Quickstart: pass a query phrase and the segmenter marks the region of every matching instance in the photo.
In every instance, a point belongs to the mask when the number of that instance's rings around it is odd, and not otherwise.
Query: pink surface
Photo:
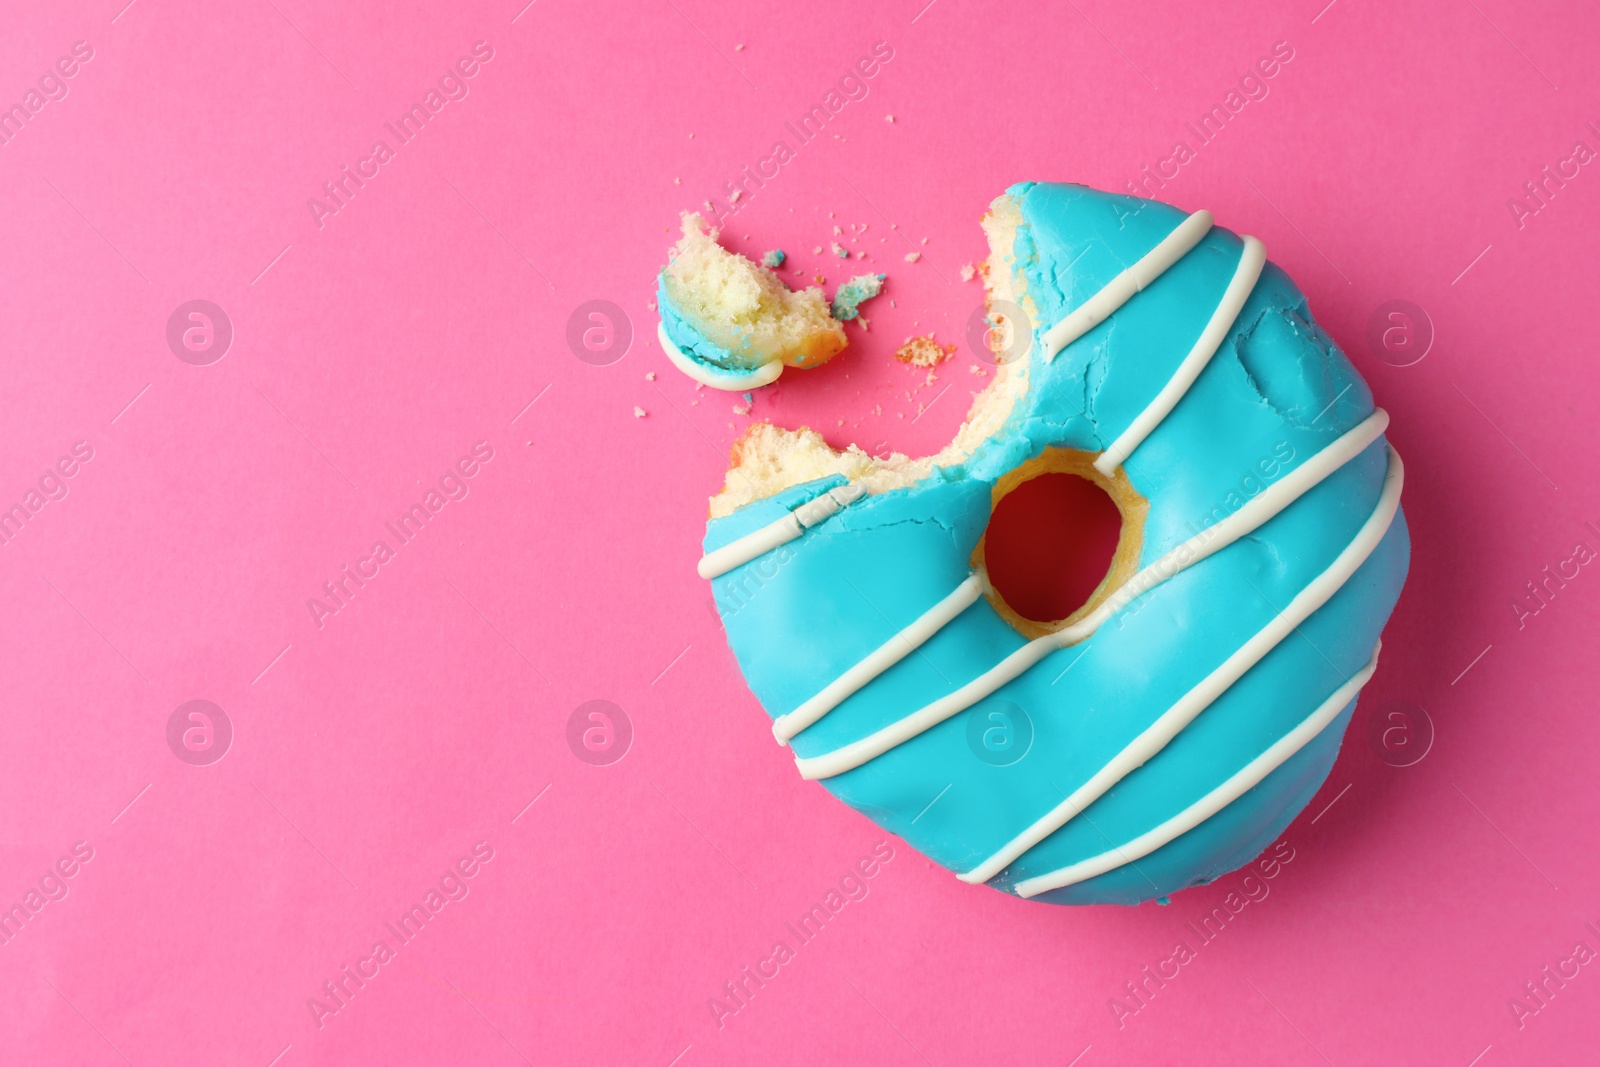
[[[91,52],[2,146],[4,386],[0,391],[0,504],[39,507],[0,548],[5,741],[0,748],[0,904],[24,907],[0,948],[0,1061],[7,1064],[1046,1063],[1536,1064],[1590,1059],[1600,1029],[1599,894],[1594,648],[1600,605],[1593,316],[1600,177],[1586,161],[1600,145],[1594,14],[1575,3],[1179,3],[1012,6],[917,0],[823,17],[789,4],[500,2],[433,5],[75,0],[0,13],[0,102],[18,102],[82,40]],[[735,433],[755,417],[823,428],[834,442],[928,452],[951,435],[980,380],[966,348],[931,381],[887,357],[913,331],[958,343],[982,292],[958,272],[985,253],[976,218],[1009,182],[1038,177],[1118,188],[1161,160],[1281,40],[1294,56],[1164,187],[1163,197],[1265,240],[1393,413],[1416,555],[1377,673],[1326,788],[1283,836],[1292,861],[1208,944],[1189,927],[1225,899],[1238,876],[1141,909],[1055,909],[964,886],[902,845],[812,942],[786,930],[886,836],[796,775],[743,685],[694,568],[706,506]],[[891,282],[843,358],[760,393],[749,416],[675,374],[653,342],[652,280],[678,216],[772,156],[779,139],[793,155],[727,225],[739,249],[783,248],[836,285],[845,270],[825,249],[839,223]],[[632,346],[608,366],[580,360],[566,341],[570,316],[588,300],[614,301],[632,322]],[[787,128],[882,41],[893,51],[816,139],[802,146]],[[409,144],[386,130],[481,40],[492,53]],[[1407,367],[1403,320],[1387,363],[1368,346],[1369,322],[1388,300],[1411,301],[1432,347]],[[193,353],[166,337],[175,308],[200,298],[223,308],[234,338]],[[793,955],[737,1012],[710,1003],[783,940]],[[370,176],[337,214],[307,207],[346,165]],[[1436,734],[1422,761],[1402,715],[1385,743],[1380,712],[1423,707]],[[386,528],[443,480],[438,513],[405,544]],[[307,607],[348,566],[372,576],[335,614]],[[433,888],[440,910],[406,943],[388,928]],[[1547,165],[1568,175],[1518,213],[1507,203]],[[220,706],[233,733],[224,759],[222,719],[168,721],[192,699]],[[1154,972],[1182,939],[1194,955],[1157,988]],[[591,699],[623,708],[611,721],[569,718]]]

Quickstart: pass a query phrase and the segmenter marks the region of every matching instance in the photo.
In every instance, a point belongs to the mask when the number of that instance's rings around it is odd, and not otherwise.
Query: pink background
[[[1583,542],[1599,550],[1593,317],[1600,176],[1586,165],[1520,226],[1507,201],[1580,140],[1600,149],[1594,14],[1578,4],[1473,0],[1012,5],[946,0],[832,6],[547,0],[344,6],[300,0],[69,0],[0,14],[0,104],[18,100],[81,39],[94,56],[0,151],[4,389],[0,389],[0,504],[19,502],[78,440],[94,454],[0,551],[5,740],[0,746],[0,906],[21,901],[78,841],[94,854],[0,951],[0,1060],[7,1064],[1038,1063],[1532,1064],[1590,1059],[1600,1035],[1600,966],[1588,965],[1520,1023],[1509,1001],[1582,942],[1600,951],[1594,663],[1600,580],[1585,566],[1521,625],[1512,601]],[[966,348],[931,381],[887,357],[913,331],[957,343],[982,291],[958,270],[985,253],[977,217],[1014,180],[1076,180],[1114,189],[1155,163],[1280,40],[1295,57],[1163,190],[1165,198],[1264,239],[1392,412],[1416,554],[1382,661],[1327,786],[1284,836],[1295,857],[1222,934],[1142,1005],[1123,990],[1225,896],[1237,877],[1142,908],[1055,909],[964,886],[905,848],[743,1008],[720,1022],[708,1004],[885,835],[796,775],[741,680],[693,563],[729,441],[754,417],[823,428],[833,442],[928,452],[951,436],[979,379]],[[653,282],[679,211],[715,195],[782,137],[796,154],[726,227],[735,248],[782,247],[834,287],[846,274],[824,248],[840,223],[891,281],[844,357],[760,393],[749,416],[676,375],[654,343]],[[306,604],[480,440],[494,449],[469,486],[320,629]],[[481,840],[494,857],[338,1011],[317,1019],[309,1004]],[[1403,368],[1379,361],[1365,340],[1373,310],[1392,298],[1415,302],[1437,336],[1423,361]],[[197,297],[222,306],[236,334],[221,361],[194,367],[167,346],[168,316]],[[193,698],[220,705],[236,734],[223,760],[192,767],[167,747],[168,718]],[[589,699],[613,700],[633,725],[626,758],[598,767],[575,758],[567,718]],[[573,309],[600,298],[626,310],[632,346],[605,367],[580,361],[565,340]],[[1374,713],[1395,700],[1424,707],[1437,734],[1420,764],[1393,767],[1366,738]],[[480,40],[494,56],[409,145],[384,130]],[[894,55],[810,145],[784,129],[881,40]],[[306,202],[383,138],[396,155],[320,229]]]

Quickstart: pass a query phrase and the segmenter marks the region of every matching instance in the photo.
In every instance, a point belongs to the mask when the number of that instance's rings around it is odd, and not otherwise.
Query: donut
[[[672,364],[701,384],[729,391],[751,390],[776,380],[786,366],[810,368],[826,362],[847,346],[845,332],[819,287],[790,291],[771,269],[724,250],[717,242],[718,231],[709,227],[700,215],[687,212],[682,218],[682,237],[669,254],[669,262],[658,275],[659,341]],[[877,289],[847,297],[851,318],[859,300],[875,294]]]
[[[982,223],[992,252],[984,268],[989,316],[1012,337],[954,440],[934,456],[873,458],[855,446],[836,452],[817,433],[756,423],[735,443],[722,489],[712,499],[700,566],[744,678],[800,772],[967,882],[1045,903],[1140,903],[1208,882],[1249,862],[1276,839],[1321,786],[1332,765],[1409,567],[1409,535],[1399,502],[1404,466],[1385,436],[1389,418],[1287,274],[1267,261],[1262,243],[1215,226],[1211,214],[1069,184],[1020,183],[993,202]],[[1000,502],[1033,479],[1061,472],[1089,481],[1114,502],[1121,525],[1107,574],[1084,603],[1063,619],[1033,620],[1009,606],[985,575],[985,536]]]

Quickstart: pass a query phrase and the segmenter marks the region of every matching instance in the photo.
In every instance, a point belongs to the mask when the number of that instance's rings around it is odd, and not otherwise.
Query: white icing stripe
[[[1209,362],[1231,329],[1257,282],[1266,262],[1264,245],[1256,238],[1246,236],[1237,268],[1216,309],[1192,348],[1168,382],[1148,405],[1094,463],[1096,470],[1109,477],[1173,410]]]
[[[1130,298],[1144,289],[1197,245],[1213,225],[1213,217],[1210,211],[1202,210],[1189,216],[1150,251],[1133,264],[1122,271],[1101,289],[1047,330],[1042,338],[1045,361],[1050,362],[1061,349],[1091,330],[1115,312]]]
[[[747,391],[769,384],[781,375],[785,366],[780,360],[772,360],[745,374],[734,372],[714,372],[684,353],[669,336],[664,323],[658,323],[658,339],[669,360],[682,372],[697,382],[725,391]]]
[[[1073,885],[1143,858],[1211,818],[1254,787],[1318,736],[1358,694],[1376,669],[1381,641],[1368,664],[1342,685],[1306,719],[1204,797],[1152,829],[1115,848],[1051,872],[1023,880],[1016,885],[1018,896],[1029,898],[1051,890]]]
[[[995,666],[955,691],[857,741],[818,756],[797,758],[796,763],[803,779],[826,778],[854,769],[974,704],[1016,678],[1052,652],[1088,638],[1113,615],[1142,594],[1257,529],[1382,436],[1390,418],[1382,408],[1378,410],[1230,516],[1210,526],[1145,567],[1091,613],[1073,625],[1025,644]]]
[[[1023,645],[995,666],[946,696],[862,739],[821,755],[796,759],[796,765],[803,779],[812,780],[830,777],[858,767],[971,706],[1023,674],[1059,647],[1048,638],[1040,638]]]
[[[975,884],[987,881],[1094,802],[1130,772],[1150,760],[1203,711],[1344,585],[1382,540],[1396,514],[1403,480],[1403,463],[1391,447],[1383,489],[1376,508],[1348,546],[1273,619],[1145,729],[1116,756],[1043,817],[974,869],[959,876],[962,881]]]
[[[846,484],[832,489],[797,507],[781,518],[703,556],[696,568],[703,579],[714,579],[802,535],[805,529],[814,526],[864,495],[866,488],[858,484]]]
[[[1385,410],[1377,407],[1371,415],[1239,509],[1168,552],[1136,574],[1092,614],[1056,636],[1073,634],[1067,645],[1086,637],[1118,610],[1148,590],[1259,528],[1376,441],[1388,427],[1389,417]],[[1073,633],[1087,626],[1087,633]]]
[[[924,643],[978,599],[984,588],[984,578],[978,574],[973,574],[942,600],[793,711],[778,717],[772,727],[775,737],[783,744],[822,718],[836,706]]]

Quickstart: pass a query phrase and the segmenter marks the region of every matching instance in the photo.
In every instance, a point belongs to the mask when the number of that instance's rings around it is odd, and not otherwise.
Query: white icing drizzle
[[[1189,216],[1150,251],[1117,275],[1101,289],[1047,330],[1042,337],[1044,359],[1049,364],[1061,349],[1091,330],[1119,309],[1126,301],[1145,288],[1197,245],[1213,226],[1213,214],[1205,209]]]
[[[834,488],[797,507],[781,518],[703,556],[696,568],[703,579],[714,579],[802,535],[806,529],[816,525],[866,494],[866,487],[853,483]]]
[[[1117,755],[1055,807],[984,862],[958,878],[974,884],[987,881],[1094,802],[1130,772],[1150,760],[1203,711],[1344,585],[1382,540],[1398,510],[1404,468],[1398,454],[1391,448],[1383,489],[1376,508],[1347,547],[1274,618],[1146,728]]]
[[[1246,793],[1318,736],[1358,694],[1376,669],[1381,642],[1367,665],[1344,683],[1307,718],[1209,793],[1167,820],[1122,845],[1054,871],[1023,880],[1015,886],[1018,895],[1027,899],[1051,890],[1073,885],[1143,858],[1214,816],[1229,804]]]
[[[1072,625],[1021,646],[995,666],[949,694],[863,738],[817,756],[797,758],[796,763],[803,779],[827,778],[858,767],[980,701],[1019,676],[1053,652],[1088,638],[1118,611],[1139,596],[1261,526],[1378,439],[1389,424],[1388,414],[1381,408],[1234,513],[1200,532],[1142,569],[1087,616]]]
[[[835,707],[928,640],[975,602],[983,593],[985,581],[981,574],[973,574],[948,595],[823,689],[794,710],[777,718],[772,727],[775,737],[783,744],[822,718]]]
[[[715,373],[680,350],[668,334],[664,323],[658,323],[658,338],[663,350],[675,367],[694,380],[720,390],[736,392],[750,390],[769,384],[780,376],[785,365],[780,360],[772,360],[745,374],[728,371]]]
[[[1231,329],[1257,282],[1266,262],[1265,246],[1257,238],[1246,236],[1237,268],[1216,309],[1192,348],[1166,384],[1148,405],[1094,463],[1096,470],[1109,477],[1122,464],[1173,410],[1207,365]]]

